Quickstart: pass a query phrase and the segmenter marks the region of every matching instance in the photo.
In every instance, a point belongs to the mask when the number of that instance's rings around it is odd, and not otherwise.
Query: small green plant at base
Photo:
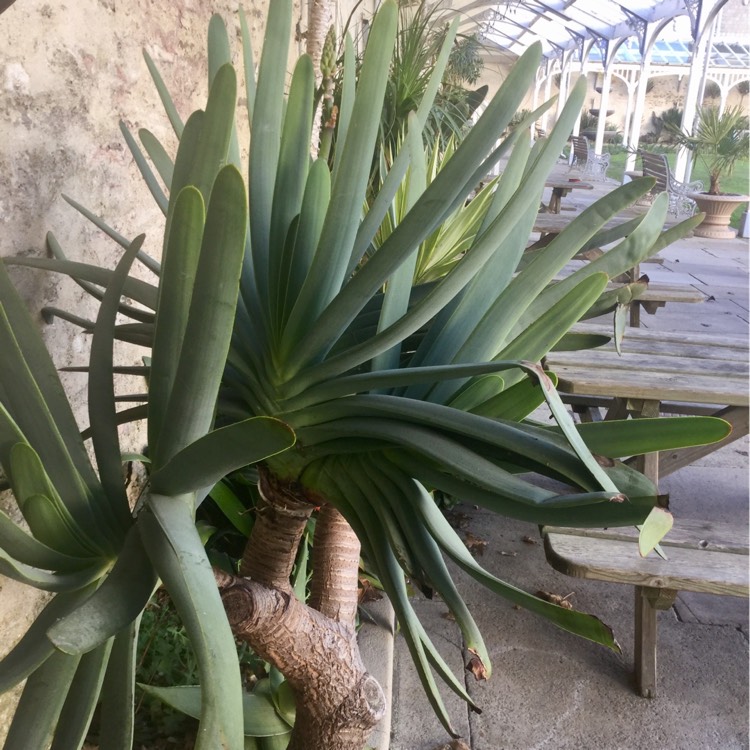
[[[159,589],[143,612],[138,639],[138,650],[139,656],[136,669],[136,680],[139,684],[158,687],[166,687],[198,684],[200,680],[198,663],[189,637],[167,592]],[[151,748],[155,742],[170,738],[193,738],[198,725],[196,720],[182,713],[141,689],[136,699],[135,710],[135,742]],[[253,654],[247,644],[238,643],[238,654],[243,684],[246,690],[251,690],[260,679],[268,676],[267,664]]]

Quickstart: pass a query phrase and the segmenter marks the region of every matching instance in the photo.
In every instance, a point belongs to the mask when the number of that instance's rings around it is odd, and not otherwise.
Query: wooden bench
[[[674,176],[665,155],[639,150],[638,155],[641,160],[643,168],[642,175],[653,177],[656,181],[652,190],[643,197],[640,202],[646,204],[652,202],[655,196],[662,192],[667,192],[669,196],[669,213],[678,216],[691,216],[695,212],[696,204],[687,194],[691,192],[701,192],[704,184],[699,180],[688,183],[679,182]],[[635,173],[629,173],[630,177]]]
[[[748,544],[747,529],[740,524],[724,524],[678,519],[661,544],[667,560],[653,553],[644,559],[640,557],[637,544],[638,532],[635,528],[587,529],[546,527],[542,529],[547,560],[556,570],[574,577],[635,585],[635,671],[637,690],[642,697],[656,697],[657,673],[657,611],[669,609],[680,591],[748,597]]]
[[[571,141],[573,145],[573,161],[571,167],[582,170],[583,176],[593,179],[606,179],[606,172],[609,166],[610,160],[610,154],[606,153],[598,156],[591,147],[588,140],[583,136],[571,136]]]
[[[659,479],[733,441],[748,434],[749,375],[748,360],[749,350],[747,337],[692,333],[669,333],[640,328],[627,328],[620,356],[612,343],[592,350],[549,352],[544,365],[559,377],[558,389],[564,398],[575,403],[575,409],[584,420],[598,419],[598,408],[604,404],[608,409],[605,419],[633,417],[658,417],[662,413],[711,414],[723,418],[732,425],[732,433],[722,441],[711,445],[634,457],[630,460],[658,486]],[[574,326],[573,331],[613,335],[608,326],[585,323]]]

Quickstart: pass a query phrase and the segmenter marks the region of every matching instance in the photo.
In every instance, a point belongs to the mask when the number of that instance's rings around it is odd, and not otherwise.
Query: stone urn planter
[[[689,197],[697,203],[698,211],[706,213],[704,220],[693,230],[695,236],[717,239],[734,239],[737,235],[737,231],[729,226],[730,216],[739,205],[750,203],[750,196],[737,194],[720,194],[714,195],[706,193],[698,193],[690,192]]]

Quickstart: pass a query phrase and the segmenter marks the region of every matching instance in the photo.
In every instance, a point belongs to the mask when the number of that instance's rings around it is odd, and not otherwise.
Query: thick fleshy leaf
[[[222,66],[232,63],[232,57],[227,29],[223,19],[220,14],[214,13],[209,22],[207,45],[208,57],[208,76],[209,88],[213,83]],[[227,162],[241,169],[239,144],[236,129],[232,118],[233,125],[228,149]]]
[[[45,544],[22,529],[7,515],[0,510],[0,546],[9,556],[22,563],[31,567],[62,572],[72,572],[88,566],[93,562],[90,557],[80,557],[66,554]]]
[[[143,54],[148,68],[158,92],[167,115],[178,138],[182,136],[184,125],[179,115],[169,92],[154,62],[148,53],[144,49]]]
[[[232,166],[226,166],[219,172],[208,208],[201,249],[185,332],[185,339],[191,346],[182,348],[164,421],[168,428],[162,431],[155,447],[155,466],[160,466],[177,452],[207,432],[213,421],[216,398],[228,351],[235,314],[247,223],[247,203],[241,174]]]
[[[356,474],[351,476],[333,463],[332,467],[322,465],[318,477],[319,487],[324,490],[328,497],[335,498],[336,506],[357,532],[363,546],[363,551],[376,568],[379,579],[388,593],[420,681],[435,713],[449,734],[457,736],[433,676],[423,636],[424,631],[409,601],[403,573],[371,504],[355,479]],[[445,677],[458,692],[465,691],[447,669]],[[466,701],[472,703],[467,694]]]
[[[241,29],[243,56],[243,64],[248,115],[248,121],[251,126],[254,110],[256,89],[255,66],[254,64],[252,40],[245,13],[241,6],[239,12]]]
[[[130,132],[124,122],[120,122],[120,129],[143,179],[156,203],[165,215],[167,214],[168,201],[167,197],[148,163],[144,155],[140,149],[135,138]]]
[[[205,217],[205,207],[201,193],[195,187],[187,186],[181,190],[175,200],[172,229],[169,234],[168,246],[164,263],[164,271],[159,288],[159,299],[153,340],[151,369],[149,381],[149,444],[157,445],[161,431],[164,427],[164,419],[182,349],[203,236]]]
[[[388,77],[388,65],[395,41],[398,11],[394,0],[385,0],[373,21],[363,62],[358,81],[357,94],[336,180],[332,187],[332,195],[315,258],[284,333],[284,352],[292,352],[303,338],[307,344],[311,328],[317,330],[316,318],[339,291],[345,279],[346,269],[357,230],[370,174],[370,161],[361,155],[373,153],[378,128],[379,118]]]
[[[4,750],[25,750],[48,747],[79,663],[81,657],[55,652],[28,678],[15,712],[5,741]]]
[[[137,527],[133,527],[126,538],[123,548],[113,568],[101,586],[87,601],[67,615],[59,619],[48,631],[48,636],[53,644],[61,651],[73,654],[85,653],[98,646],[117,634],[138,618],[157,585],[157,577],[147,556]]]
[[[431,534],[446,554],[467,573],[494,592],[521,606],[545,617],[563,629],[607,646],[612,649],[619,652],[619,646],[613,637],[612,630],[597,618],[587,614],[566,609],[533,596],[494,577],[479,566],[455,532],[439,510],[432,499],[420,485],[415,484],[415,490],[412,496],[412,506],[427,526]]]
[[[471,130],[462,145],[461,158],[452,158],[450,164],[429,187],[407,218],[360,272],[346,285],[335,301],[330,303],[311,331],[309,323],[303,329],[309,333],[301,343],[292,326],[290,341],[299,344],[293,353],[290,366],[293,373],[304,364],[321,356],[321,347],[325,350],[349,324],[361,308],[363,301],[369,300],[414,246],[431,233],[442,217],[435,212],[435,205],[451,204],[483,161],[488,149],[504,128],[506,111],[509,119],[514,109],[512,97],[498,96]],[[519,87],[522,79],[530,77],[538,66],[540,48],[533,46],[521,57],[500,89],[507,92]],[[472,269],[466,280],[475,274]],[[457,291],[466,283],[463,279]],[[519,197],[518,204],[526,197]],[[431,318],[431,314],[425,318],[425,322]],[[466,188],[467,194],[473,185]]]
[[[540,384],[529,378],[526,378],[506,389],[482,403],[471,409],[472,413],[496,419],[502,419],[513,422],[520,422],[529,415],[544,402],[544,395]],[[555,387],[557,386],[557,377],[547,372]]]
[[[100,734],[99,750],[132,750],[134,731],[134,707],[136,652],[140,616],[115,637],[101,691],[101,726],[108,729]]]
[[[232,525],[247,538],[249,538],[253,525],[253,520],[246,507],[228,486],[223,482],[219,482],[210,490],[209,495]]]
[[[82,656],[63,706],[50,750],[68,750],[81,747],[86,737],[91,720],[99,698],[99,694],[106,670],[112,644],[111,640]]]
[[[114,378],[112,368],[114,353],[114,333],[119,301],[132,264],[144,241],[145,234],[136,238],[118,263],[100,307],[92,338],[89,366],[88,393],[88,409],[93,447],[103,492],[102,498],[104,507],[110,511],[112,538],[118,543],[122,541],[132,521],[129,503],[123,482],[118,429],[116,414]]]
[[[288,449],[295,444],[294,431],[281,421],[270,417],[254,417],[241,422],[214,430],[183,449],[151,476],[152,489],[159,494],[180,494],[211,486],[231,472],[262,460]]]
[[[41,269],[67,275],[97,284],[106,288],[112,277],[113,271],[89,264],[72,261],[65,261],[56,259],[11,257],[3,259],[7,265],[16,265]],[[130,276],[123,287],[123,294],[150,309],[155,310],[157,290],[153,285]]]
[[[71,512],[53,484],[38,453],[28,443],[22,442],[12,446],[8,471],[17,502],[33,534],[42,542],[53,548],[74,556],[87,557],[104,556],[107,547],[103,538],[106,527],[100,526],[95,533],[89,533]]]
[[[669,512],[662,508],[654,507],[649,515],[641,526],[639,526],[639,536],[638,543],[640,556],[644,557],[654,550],[660,542],[673,526],[674,518]]]
[[[368,477],[372,488],[381,487],[380,495],[386,503],[376,505],[376,510],[386,528],[387,514],[383,512],[387,502],[416,559],[420,561],[422,569],[426,571],[431,585],[435,588],[455,618],[463,634],[466,647],[474,652],[481,661],[486,678],[491,676],[491,665],[490,658],[481,634],[466,604],[460,595],[444,562],[439,548],[435,541],[428,533],[423,524],[414,522],[414,518],[409,509],[409,496],[411,492],[411,480],[386,462],[382,462],[378,468],[367,462],[361,462],[361,469]]]
[[[168,191],[171,187],[174,168],[174,163],[161,143],[149,130],[143,128],[138,131],[139,137],[149,157],[156,168],[159,175]]]
[[[49,626],[76,607],[92,593],[98,584],[94,583],[90,587],[69,593],[58,594],[47,603],[18,642],[0,662],[0,693],[4,693],[25,679],[43,664],[56,651],[46,633]]]
[[[258,280],[258,293],[263,294],[266,287],[269,272],[270,244],[274,189],[281,142],[286,70],[292,12],[292,0],[277,0],[269,5],[264,42],[259,67],[251,130],[252,134],[250,146],[248,191],[252,198],[250,209],[250,232],[252,259],[255,276]]]
[[[727,437],[731,432],[731,426],[723,420],[711,417],[685,416],[672,419],[650,418],[627,420],[609,420],[577,424],[578,431],[589,448],[598,455],[615,458],[624,457],[665,450],[672,450],[691,446],[715,443]]]
[[[234,750],[242,746],[242,723],[241,680],[234,640],[215,582],[212,570],[194,523],[191,498],[152,495],[139,520],[145,548],[167,589],[191,641],[198,663],[203,690],[199,731],[195,750]]]
[[[244,731],[245,736],[256,737],[266,737],[289,734],[290,726],[278,713],[270,695],[242,692]],[[151,686],[139,683],[139,687],[149,695],[157,698],[182,713],[197,719],[201,717],[202,694],[201,685],[189,686],[161,687]]]
[[[280,333],[283,316],[282,297],[286,297],[286,279],[290,272],[284,261],[286,253],[281,251],[285,243],[291,241],[290,232],[295,217],[300,214],[311,160],[309,153],[314,104],[314,75],[312,63],[309,57],[303,55],[298,62],[292,78],[284,119],[273,199],[269,240],[268,279],[261,277],[261,269],[257,267],[256,280],[259,291],[273,312],[273,322],[275,330]]]

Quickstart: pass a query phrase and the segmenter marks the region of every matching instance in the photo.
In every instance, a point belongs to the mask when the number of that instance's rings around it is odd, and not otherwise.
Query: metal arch
[[[608,56],[612,57],[613,43],[623,38],[634,37],[638,39],[641,56],[645,55],[651,46],[653,30],[656,26],[663,28],[665,22],[684,15],[689,16],[693,34],[700,34],[710,19],[726,4],[727,0],[651,0],[635,3],[636,9],[628,8],[628,0],[598,0],[602,10],[600,16],[597,7],[582,0],[452,0],[448,2],[442,1],[450,7],[445,9],[446,17],[462,15],[462,27],[473,22],[479,29],[486,23],[483,11],[509,11],[515,8],[522,10],[527,17],[520,21],[506,14],[503,22],[528,34],[520,33],[513,37],[513,30],[507,29],[505,33],[500,33],[501,23],[489,33],[498,35],[497,46],[513,54],[528,46],[531,37],[542,40],[545,45],[545,57],[556,56],[567,50],[580,48],[582,39],[600,38],[610,41]],[[537,22],[543,19],[560,22],[558,30]]]
[[[639,49],[643,57],[643,55],[646,43],[646,31],[648,24],[648,20],[644,18],[644,17],[632,12],[623,5],[618,2],[624,14],[629,18],[631,27],[638,39],[639,43]]]
[[[512,19],[506,17],[502,19],[503,24],[504,22],[522,29],[524,33],[528,33],[546,40],[552,47],[561,51],[562,51],[568,48],[560,44],[558,40],[554,40],[549,35],[535,28],[533,22],[527,26]]]
[[[628,37],[622,37],[614,41],[614,43],[610,45],[609,50],[609,58],[606,62],[606,67],[610,67],[610,64],[614,63],[615,58],[619,49],[626,41]]]
[[[601,36],[601,33],[597,30],[590,27],[580,21],[573,18],[565,14],[565,12],[558,9],[541,0],[528,0],[524,5],[532,4],[540,7],[566,22],[574,24],[581,27],[592,36]],[[569,6],[566,6],[565,11]]]
[[[691,33],[694,41],[697,41],[700,32],[703,4],[702,0],[685,0],[685,3],[691,24]]]

